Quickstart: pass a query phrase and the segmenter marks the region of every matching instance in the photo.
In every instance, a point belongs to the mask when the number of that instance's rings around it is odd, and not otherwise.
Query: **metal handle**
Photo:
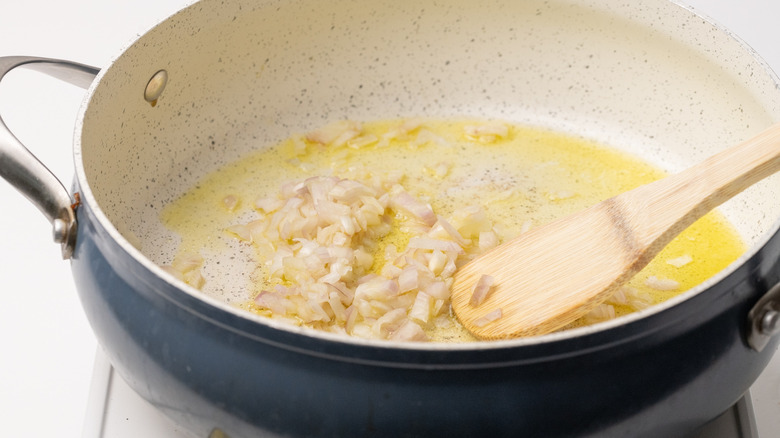
[[[67,188],[12,134],[0,116],[0,175],[37,206],[52,223],[55,243],[61,243],[63,260],[71,257],[75,245],[76,231],[76,216],[72,206],[73,202]],[[100,69],[85,65],[62,60],[34,57],[12,56],[14,57],[0,57],[0,81],[9,71],[21,66],[28,67],[86,89],[92,82]]]
[[[748,327],[748,344],[756,351],[762,351],[774,335],[780,334],[780,284],[777,284],[768,291],[754,306],[748,314],[749,329]]]

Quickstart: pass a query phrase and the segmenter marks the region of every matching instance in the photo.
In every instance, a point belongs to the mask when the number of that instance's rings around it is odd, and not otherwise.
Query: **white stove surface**
[[[109,365],[96,352],[96,341],[82,312],[68,264],[60,260],[59,249],[51,241],[49,224],[31,204],[4,182],[0,180],[0,199],[3,213],[0,217],[0,330],[0,428],[4,436],[177,438],[187,436],[111,374]],[[191,0],[0,0],[0,56],[31,55],[68,59],[96,66],[106,66],[135,36],[186,5]],[[82,90],[24,69],[10,73],[0,85],[0,114],[15,133],[62,181],[71,182],[73,174],[71,142],[75,118],[83,96]],[[777,0],[685,0],[697,10],[723,24],[754,48],[776,71],[780,73],[780,29],[776,25],[780,4]],[[772,362],[749,392],[759,438],[780,438],[780,354],[776,354]]]
[[[130,388],[113,369],[99,347],[96,355],[87,411],[82,438],[207,438],[205,437],[194,437],[176,425],[153,406],[134,392]],[[780,373],[767,372],[761,375],[754,385],[740,402],[720,417],[704,427],[690,438],[775,438],[780,437]],[[769,366],[773,370],[780,370],[780,354],[776,354]]]

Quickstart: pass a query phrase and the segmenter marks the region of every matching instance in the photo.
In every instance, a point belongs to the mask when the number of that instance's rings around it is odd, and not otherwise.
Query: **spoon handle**
[[[632,230],[635,247],[647,249],[642,258],[652,258],[678,234],[708,212],[735,196],[757,182],[780,170],[780,124],[776,124],[750,139],[710,157],[704,161],[679,173],[614,197],[617,218],[626,222],[622,229]]]

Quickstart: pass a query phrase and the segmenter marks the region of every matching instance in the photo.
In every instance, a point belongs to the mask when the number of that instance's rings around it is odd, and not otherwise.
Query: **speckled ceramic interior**
[[[498,118],[562,130],[636,153],[671,171],[678,171],[725,147],[756,134],[780,118],[780,96],[774,75],[728,32],[670,1],[464,0],[440,1],[422,0],[291,0],[285,1],[203,0],[169,18],[126,49],[92,86],[76,141],[77,172],[84,198],[99,210],[120,241],[126,240],[152,261],[163,262],[174,253],[177,241],[159,223],[160,208],[190,187],[204,174],[251,151],[338,119],[368,120],[415,116]],[[770,178],[722,207],[751,245],[759,246],[777,226],[779,178]],[[150,77],[162,68],[171,76],[162,96],[154,107],[144,100],[143,91]]]

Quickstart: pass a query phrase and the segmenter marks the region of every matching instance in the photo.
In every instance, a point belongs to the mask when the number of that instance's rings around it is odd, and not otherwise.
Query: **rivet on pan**
[[[768,310],[761,319],[760,325],[761,333],[768,336],[772,336],[780,332],[780,312],[775,310]]]
[[[144,92],[144,99],[154,107],[165,88],[168,80],[168,75],[167,71],[163,69],[156,72],[148,82]]]
[[[67,239],[68,227],[66,221],[60,218],[58,218],[53,220],[52,224],[53,226],[53,238],[56,243],[64,243]]]

